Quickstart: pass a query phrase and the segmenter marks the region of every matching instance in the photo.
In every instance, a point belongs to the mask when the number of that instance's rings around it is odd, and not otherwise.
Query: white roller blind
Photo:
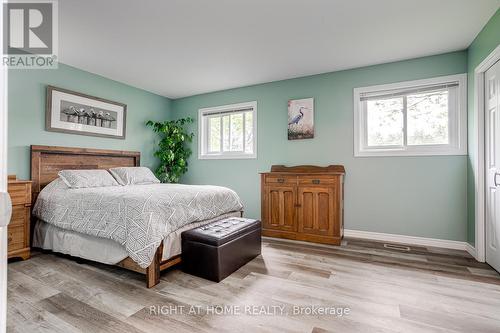
[[[224,110],[216,111],[209,111],[203,112],[203,116],[222,115],[228,114],[245,112],[254,110],[253,107],[250,107],[246,108],[240,108]]]
[[[415,87],[406,88],[395,90],[390,90],[371,92],[364,93],[360,94],[360,100],[362,101],[378,99],[385,99],[403,96],[413,94],[424,93],[447,90],[451,88],[459,87],[459,82],[451,82],[449,83],[434,85],[430,85]]]

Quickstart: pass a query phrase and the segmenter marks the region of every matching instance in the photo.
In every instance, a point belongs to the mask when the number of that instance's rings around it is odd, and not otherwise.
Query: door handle
[[[12,204],[11,199],[8,193],[6,192],[0,192],[0,227],[4,227],[8,225],[9,224],[12,212]]]
[[[496,188],[499,184],[497,182],[497,176],[499,176],[500,174],[499,172],[495,172],[494,177],[494,184]]]

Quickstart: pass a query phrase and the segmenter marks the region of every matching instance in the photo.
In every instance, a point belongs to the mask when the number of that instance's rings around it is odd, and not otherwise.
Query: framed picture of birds
[[[309,139],[314,138],[314,98],[305,98],[307,99],[288,100],[288,140]]]

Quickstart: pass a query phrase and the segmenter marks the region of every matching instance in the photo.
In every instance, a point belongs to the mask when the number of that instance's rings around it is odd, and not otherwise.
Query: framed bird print
[[[288,103],[288,140],[309,139],[314,138],[314,98],[305,98],[307,99],[289,100]]]
[[[46,130],[49,131],[114,138],[119,139],[125,139],[126,113],[127,106],[125,104],[64,89],[51,86],[47,86],[47,93],[46,118]]]

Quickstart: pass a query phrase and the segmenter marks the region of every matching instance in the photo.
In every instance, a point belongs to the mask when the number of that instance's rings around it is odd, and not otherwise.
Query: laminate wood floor
[[[115,267],[90,262],[78,263],[70,258],[49,253],[35,252],[31,260],[9,263],[8,306],[8,332],[247,332],[496,332],[500,332],[500,276],[486,264],[478,263],[466,252],[413,246],[407,251],[385,248],[383,243],[351,239],[347,239],[341,247],[332,247],[265,239],[261,255],[218,284],[185,274],[176,269],[162,273],[161,283],[152,289],[145,288],[144,276]]]

